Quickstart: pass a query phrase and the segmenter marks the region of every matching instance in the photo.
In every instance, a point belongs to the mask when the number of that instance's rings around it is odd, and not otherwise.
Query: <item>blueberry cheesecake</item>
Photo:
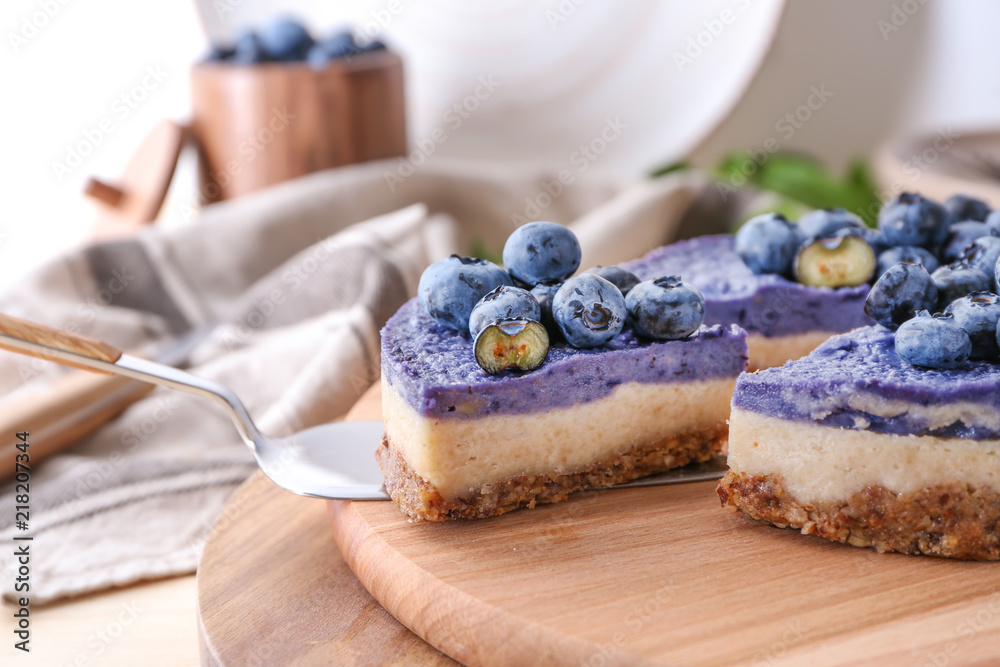
[[[703,293],[706,301],[706,324],[737,324],[748,332],[750,369],[768,368],[805,355],[831,336],[874,323],[863,308],[872,282],[898,263],[921,265],[933,278],[942,306],[967,293],[995,288],[993,276],[1000,249],[1000,211],[992,212],[986,202],[964,195],[955,195],[942,204],[914,193],[903,193],[881,207],[877,228],[868,228],[858,217],[842,209],[815,210],[794,223],[775,213],[758,216],[745,223],[734,236],[721,235],[696,238],[654,250],[645,257],[622,265],[640,278],[679,273]]]
[[[746,334],[736,326],[704,325],[705,301],[699,291],[673,275],[642,281],[620,267],[599,267],[577,274],[581,252],[574,236],[559,224],[536,222],[520,227],[504,246],[505,271],[484,260],[453,257],[433,264],[423,275],[418,294],[389,320],[382,332],[382,387],[385,434],[377,455],[391,498],[413,520],[479,518],[564,499],[573,491],[612,485],[713,457],[724,450],[728,431],[726,423],[734,380],[746,366]]]
[[[995,293],[977,290],[982,281],[943,284],[918,263],[903,262],[890,267],[873,286],[866,307],[878,324],[831,338],[802,360],[739,377],[733,397],[728,461],[730,470],[717,487],[721,502],[759,520],[857,546],[871,546],[878,550],[980,560],[1000,560],[1000,300]]]
[[[748,332],[750,369],[766,368],[806,354],[832,335],[870,324],[871,320],[864,314],[864,302],[869,288],[868,279],[875,265],[852,286],[833,287],[808,285],[788,277],[801,243],[794,227],[781,220],[777,234],[781,234],[780,253],[774,256],[744,261],[738,249],[739,236],[721,235],[700,237],[656,249],[642,258],[622,265],[640,278],[677,273],[704,295],[707,324],[736,324]],[[849,252],[848,244],[858,243],[866,245],[863,240],[851,238],[847,241],[837,241]],[[862,265],[872,263],[871,257],[863,258]],[[782,227],[792,227],[789,234],[780,231]],[[800,262],[800,271],[806,271],[805,262]]]

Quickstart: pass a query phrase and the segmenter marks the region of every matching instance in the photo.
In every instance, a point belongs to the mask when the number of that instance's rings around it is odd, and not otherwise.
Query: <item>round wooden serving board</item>
[[[711,482],[577,494],[569,501],[480,521],[411,524],[388,502],[330,502],[326,504],[343,560],[320,528],[323,505],[269,488],[257,501],[247,501],[227,528],[226,513],[210,539],[198,574],[203,641],[224,664],[243,664],[255,646],[279,646],[270,664],[310,661],[437,664],[447,659],[396,625],[348,575],[344,560],[379,603],[418,635],[457,660],[474,665],[574,664],[771,665],[881,664],[944,665],[995,664],[1000,657],[1000,565],[877,553],[763,525],[720,507]],[[378,414],[376,402],[370,400],[353,415],[366,419]]]

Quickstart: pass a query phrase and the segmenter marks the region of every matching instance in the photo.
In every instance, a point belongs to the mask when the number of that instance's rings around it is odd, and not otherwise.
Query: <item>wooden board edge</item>
[[[370,594],[403,625],[440,651],[464,664],[471,666],[505,664],[527,665],[586,664],[602,651],[600,647],[570,636],[559,634],[542,625],[523,621],[498,608],[485,603],[438,579],[399,553],[374,531],[357,510],[354,501],[330,500],[327,505],[335,540],[346,562]],[[641,662],[641,657],[620,655],[615,658],[630,663]],[[477,639],[474,645],[461,640],[471,636]]]

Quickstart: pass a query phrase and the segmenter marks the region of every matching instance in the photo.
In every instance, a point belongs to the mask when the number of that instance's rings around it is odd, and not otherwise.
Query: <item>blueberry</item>
[[[864,310],[866,314],[880,324],[895,331],[902,323],[912,318],[917,311],[936,308],[938,292],[929,272],[922,265],[911,263],[900,263],[889,268],[876,282],[867,296]]]
[[[269,23],[259,32],[259,36],[261,44],[272,60],[288,62],[304,60],[314,43],[313,39],[306,28],[298,21],[290,18],[282,18]]]
[[[872,248],[877,257],[884,252],[892,247],[886,240],[882,231],[876,228],[865,227],[860,233],[860,236],[866,240]]]
[[[954,321],[968,333],[972,346],[970,359],[996,359],[1000,354],[996,333],[1000,317],[1000,297],[990,292],[977,292],[953,301],[944,312],[954,317]]]
[[[937,310],[942,311],[955,300],[975,292],[989,291],[992,287],[993,280],[980,270],[967,265],[957,263],[939,267],[930,275],[939,293]]]
[[[984,236],[974,241],[965,251],[959,262],[978,269],[989,277],[995,277],[996,265],[1000,255],[1000,237]]]
[[[550,282],[540,283],[532,288],[530,292],[535,298],[539,305],[541,314],[540,321],[549,331],[553,335],[559,333],[559,329],[552,315],[552,302],[555,294],[562,285],[562,281],[552,281]]]
[[[463,331],[468,330],[470,314],[479,300],[489,292],[499,286],[512,284],[510,277],[501,267],[485,260],[452,255],[429,266],[421,276],[418,287],[418,299],[427,314],[442,324]]]
[[[604,344],[616,336],[623,329],[626,313],[625,299],[617,287],[605,279],[593,274],[584,273],[569,279],[562,285],[553,298],[552,308],[553,316],[563,336],[570,345],[579,348],[590,348]]]
[[[798,227],[800,234],[806,242],[819,238],[828,237],[845,228],[855,229],[860,231],[866,229],[865,225],[860,218],[842,208],[815,210],[805,215],[798,221]]]
[[[306,57],[308,64],[317,69],[322,69],[332,60],[357,54],[360,50],[351,32],[346,30],[335,33],[330,37],[315,44],[309,51]]]
[[[693,287],[682,282],[679,276],[669,276],[641,282],[631,290],[625,300],[630,322],[638,335],[654,339],[667,340],[686,338],[700,327],[705,317],[705,301],[700,291]]]
[[[616,266],[602,266],[598,265],[589,269],[584,272],[598,275],[604,278],[619,288],[623,296],[627,296],[628,292],[636,285],[640,282],[637,276],[631,272]]]
[[[984,222],[964,221],[951,225],[943,245],[939,253],[942,262],[947,264],[958,260],[962,255],[965,249],[976,240],[990,234],[989,228]]]
[[[970,220],[984,222],[991,212],[989,205],[985,202],[979,199],[963,194],[954,194],[945,201],[944,206],[947,211],[951,214],[953,220],[957,222]]]
[[[383,50],[387,49],[385,43],[378,39],[373,39],[360,47],[360,51],[365,52],[371,52]]]
[[[939,262],[935,256],[928,250],[915,246],[897,246],[886,250],[879,255],[876,272],[879,277],[892,266],[901,262],[916,263],[922,265],[928,272],[932,272],[938,268]]]
[[[234,43],[234,52],[231,57],[230,61],[237,64],[246,65],[250,65],[266,62],[270,59],[263,46],[259,36],[254,31],[245,31],[238,35]]]
[[[989,214],[986,219],[985,222],[990,230],[991,235],[1000,236],[1000,209],[997,209]]]
[[[541,315],[540,305],[533,295],[524,289],[507,285],[500,285],[481,298],[471,312],[469,320],[469,331],[474,338],[482,329],[500,319],[524,319],[540,321]]]
[[[503,261],[507,269],[513,277],[533,286],[541,282],[566,279],[576,271],[581,262],[581,249],[575,234],[567,228],[556,223],[539,221],[525,224],[515,230],[508,238],[503,250]]]
[[[222,62],[227,60],[235,54],[235,49],[233,46],[229,46],[217,44],[213,44],[204,59],[205,62]]]
[[[735,249],[746,265],[756,274],[771,274],[790,275],[794,258],[802,240],[801,234],[796,226],[779,213],[770,213],[754,217],[745,223],[738,231],[735,238]]]
[[[908,245],[926,247],[935,247],[943,241],[951,222],[950,214],[938,203],[914,193],[903,193],[894,199],[884,204],[879,214],[878,223],[887,243],[892,246],[901,245]]]
[[[848,286],[856,286],[869,281],[874,273],[876,262],[874,250],[862,237],[851,233],[825,238],[819,238],[802,246],[795,258],[794,267],[795,277],[802,285],[833,288]]]
[[[495,374],[508,369],[527,371],[533,370],[542,364],[547,355],[550,342],[548,332],[539,322],[526,319],[498,320],[483,328],[476,337],[473,345],[475,358],[480,367],[488,373]]]
[[[902,324],[895,333],[895,349],[900,358],[915,366],[936,369],[951,369],[959,367],[969,358],[972,347],[968,333],[949,315],[938,315],[933,317],[926,311],[921,311],[916,317]]]

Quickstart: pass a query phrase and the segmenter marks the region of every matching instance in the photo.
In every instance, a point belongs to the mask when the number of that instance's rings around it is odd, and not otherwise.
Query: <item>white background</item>
[[[787,146],[811,151],[837,163],[890,132],[952,124],[965,128],[994,128],[1000,117],[1000,44],[992,34],[1000,18],[1000,4],[981,0],[927,0],[853,0],[835,3],[840,20],[809,16],[821,3],[798,2],[781,25],[776,49],[767,55],[784,4],[778,0],[715,0],[700,3],[590,0],[506,0],[479,4],[460,0],[308,2],[226,1],[234,10],[219,12],[216,0],[203,0],[204,25],[193,3],[113,0],[5,0],[0,18],[0,115],[3,137],[0,164],[0,286],[8,285],[23,272],[87,237],[95,214],[78,194],[87,175],[114,177],[149,130],[162,118],[185,119],[189,110],[188,67],[206,51],[205,29],[224,37],[240,26],[255,25],[278,12],[304,16],[318,34],[346,23],[377,32],[406,58],[411,142],[429,136],[449,107],[473,91],[479,76],[492,75],[502,84],[434,153],[508,162],[562,164],[579,144],[597,135],[608,117],[620,116],[629,128],[593,168],[631,178],[700,146],[699,158],[708,162],[725,149],[756,145],[804,92],[812,72],[834,72],[842,82],[830,127],[821,117]],[[183,165],[162,216],[161,224],[186,224],[181,209],[194,196],[190,161]],[[54,166],[97,129],[105,118],[113,128],[69,174],[56,175]],[[877,21],[893,22],[893,7],[906,7],[899,29],[886,33]],[[734,106],[738,111],[710,141],[703,141]],[[149,89],[148,67],[163,73],[163,80]],[[676,55],[697,53],[691,63],[679,66]],[[810,32],[831,36],[817,48]],[[726,10],[732,18],[720,32],[718,20]],[[689,51],[693,39],[704,46]]]

